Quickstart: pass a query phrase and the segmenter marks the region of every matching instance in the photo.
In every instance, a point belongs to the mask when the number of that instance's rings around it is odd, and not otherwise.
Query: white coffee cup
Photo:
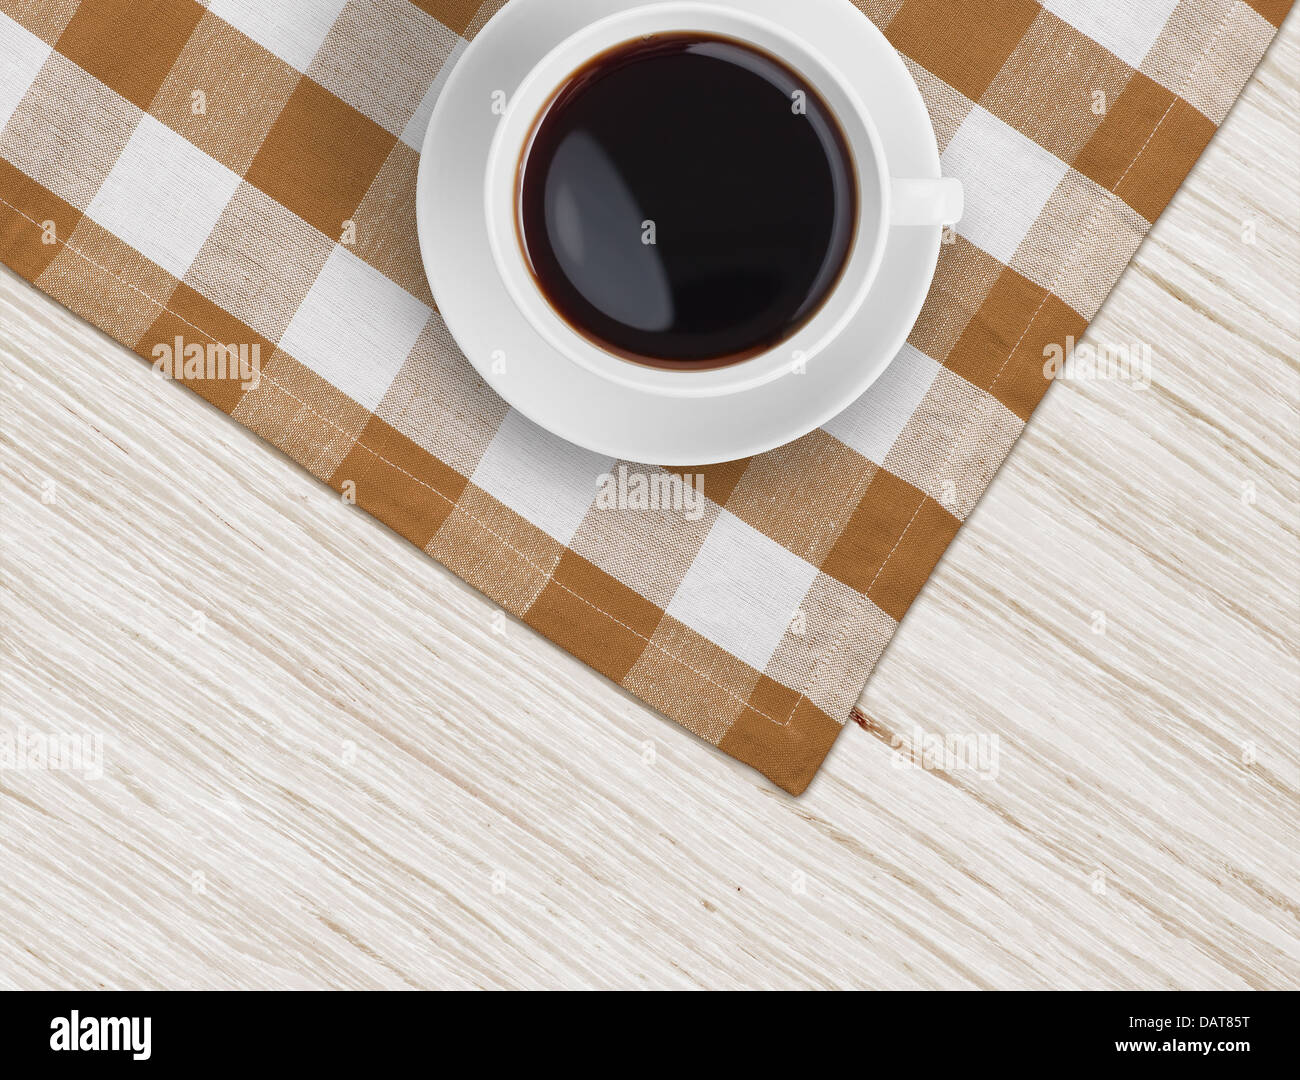
[[[637,8],[594,22],[557,45],[532,69],[511,97],[491,145],[484,185],[487,231],[495,265],[513,302],[537,332],[562,355],[603,378],[633,389],[664,396],[719,396],[759,386],[810,363],[853,320],[878,274],[890,228],[946,225],[960,219],[963,200],[960,182],[948,178],[904,179],[891,177],[882,142],[867,108],[849,84],[799,32],[747,13],[698,2],[673,2]],[[571,327],[550,305],[531,271],[519,237],[518,170],[536,123],[552,99],[575,72],[606,51],[657,33],[696,33],[735,39],[777,58],[802,77],[826,103],[840,125],[853,159],[858,200],[856,232],[846,266],[815,314],[785,341],[751,358],[709,370],[679,371],[643,365],[608,352]],[[875,47],[891,49],[882,36]]]

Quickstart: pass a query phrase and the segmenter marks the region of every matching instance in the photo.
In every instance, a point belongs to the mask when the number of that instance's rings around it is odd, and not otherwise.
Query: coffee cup
[[[531,69],[506,105],[490,148],[484,182],[484,210],[493,262],[512,301],[536,332],[570,362],[624,387],[666,397],[710,397],[737,393],[807,369],[857,315],[878,276],[890,229],[937,227],[958,221],[963,206],[960,182],[942,177],[894,178],[870,110],[888,108],[889,102],[865,103],[815,46],[794,30],[747,12],[698,2],[673,2],[632,9],[592,23],[558,44]],[[839,271],[809,311],[778,340],[737,357],[710,364],[660,362],[616,348],[562,311],[539,277],[525,238],[521,187],[539,125],[564,88],[603,57],[660,40],[692,39],[732,43],[772,60],[797,76],[829,111],[844,146],[853,189],[854,210]],[[890,50],[883,37],[873,47]]]

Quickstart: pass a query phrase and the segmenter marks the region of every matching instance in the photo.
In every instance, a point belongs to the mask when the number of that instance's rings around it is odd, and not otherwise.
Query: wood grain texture
[[[1151,345],[1153,385],[1071,381],[1055,387],[897,635],[863,695],[870,731],[847,730],[806,796],[795,800],[666,721],[518,623],[253,436],[7,272],[0,275],[0,651],[0,729],[103,734],[103,778],[42,770],[0,771],[0,985],[8,987],[1298,987],[1300,630],[1300,373],[1300,23],[1292,16],[1246,94],[1094,323],[1090,340]],[[894,746],[916,732],[997,736],[997,770],[910,768]]]

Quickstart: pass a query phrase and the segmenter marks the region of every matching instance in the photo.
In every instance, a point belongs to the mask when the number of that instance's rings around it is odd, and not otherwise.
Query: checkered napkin
[[[658,474],[654,467],[610,461],[557,440],[511,411],[482,382],[452,342],[422,273],[413,214],[417,147],[448,70],[502,0],[208,0],[0,0],[0,257],[12,269],[144,357],[206,397],[533,627],[673,719],[798,794],[830,749],[880,652],[1045,392],[1044,349],[1079,335],[1229,109],[1291,4],[1278,0],[855,0],[904,56],[931,110],[946,173],[964,181],[968,213],[942,251],[936,283],[908,344],[875,387],[822,430],[765,456],[701,469],[706,500],[695,508],[640,510],[634,498],[600,506],[601,477]],[[193,343],[240,345],[244,366],[181,362]]]

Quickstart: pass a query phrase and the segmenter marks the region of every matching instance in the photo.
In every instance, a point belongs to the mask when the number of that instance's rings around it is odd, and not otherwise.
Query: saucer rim
[[[439,313],[450,335],[479,375],[509,406],[540,427],[580,447],[617,460],[653,462],[666,467],[702,466],[750,457],[787,445],[827,423],[861,397],[901,352],[933,284],[943,233],[942,226],[895,226],[890,229],[881,265],[868,299],[840,337],[828,344],[803,375],[792,375],[730,394],[714,397],[668,397],[630,388],[588,372],[552,347],[516,308],[489,252],[481,182],[495,134],[490,128],[452,170],[435,153],[444,126],[452,128],[469,113],[456,104],[478,75],[490,72],[500,85],[501,65],[493,66],[490,50],[506,51],[507,36],[524,30],[538,12],[537,0],[514,0],[490,19],[469,44],[446,81],[426,128],[417,175],[416,209],[421,258]],[[938,178],[941,174],[937,141],[920,90],[899,55],[867,17],[846,0],[806,0],[800,16],[831,23],[820,32],[868,34],[876,51],[893,59],[882,67],[924,125],[909,122],[896,133],[878,125],[887,156],[896,161],[900,140],[911,140],[908,155],[923,159],[926,167],[907,169],[908,177]],[[656,446],[655,434],[626,438],[626,426],[607,422],[599,410],[565,405],[584,385],[621,400],[624,414],[662,411],[667,431],[685,406],[713,405],[718,415],[704,419],[714,447],[695,449],[679,435]],[[489,326],[521,346],[534,364],[561,365],[568,373],[567,396],[544,383],[538,392],[493,370],[494,351],[475,348]],[[569,0],[562,15],[551,17],[565,37],[598,18],[633,8],[662,6],[653,0]],[[870,353],[870,363],[852,363],[853,330],[862,330],[868,307],[887,281],[896,301],[880,307],[888,326],[876,326],[869,342],[856,342]],[[780,391],[790,377],[805,380],[818,389],[792,419]],[[560,39],[553,36],[528,47],[526,64],[511,84],[515,88]],[[779,11],[780,0],[705,0],[712,5]],[[891,277],[890,268],[919,257],[908,281]],[[745,422],[730,425],[730,437],[716,438],[716,427],[742,414]],[[486,254],[487,274],[472,266],[475,251]],[[861,77],[848,67],[850,81],[863,99]],[[446,177],[452,190],[436,186]]]

